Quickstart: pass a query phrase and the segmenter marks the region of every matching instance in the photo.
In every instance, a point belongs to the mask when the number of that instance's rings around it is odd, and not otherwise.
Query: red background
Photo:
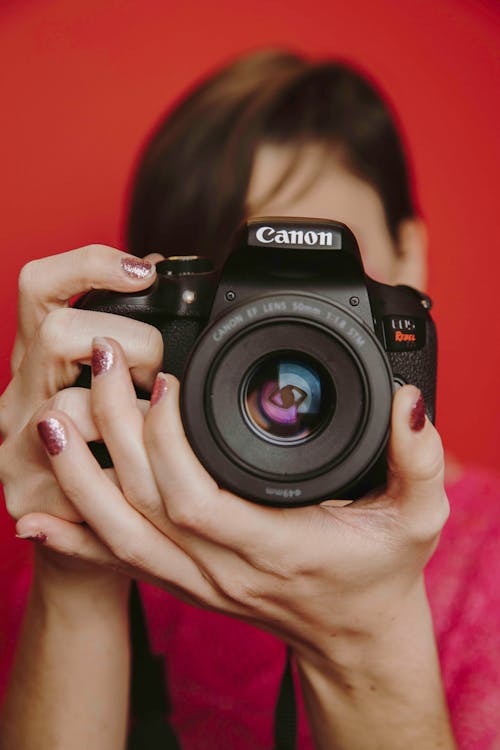
[[[447,447],[466,462],[497,466],[500,437],[498,316],[500,269],[495,207],[500,157],[498,89],[500,14],[497,2],[462,0],[329,0],[267,0],[176,3],[156,0],[3,0],[0,18],[1,175],[0,188],[1,307],[0,346],[0,386],[7,384],[9,355],[15,327],[16,280],[20,267],[28,260],[97,241],[121,247],[126,188],[132,164],[146,133],[172,100],[206,72],[240,52],[265,45],[285,45],[318,56],[337,56],[355,62],[371,73],[394,102],[400,115],[413,158],[420,202],[430,230],[430,285],[440,337],[438,423]]]

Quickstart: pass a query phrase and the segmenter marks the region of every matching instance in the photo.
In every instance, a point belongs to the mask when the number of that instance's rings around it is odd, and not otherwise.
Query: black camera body
[[[276,506],[300,506],[332,498],[355,499],[385,481],[385,457],[394,388],[408,382],[423,392],[428,417],[434,422],[436,374],[436,330],[429,313],[430,298],[409,287],[384,285],[366,277],[355,237],[348,227],[335,221],[279,217],[251,220],[236,237],[234,248],[221,271],[215,271],[208,259],[195,256],[173,256],[157,264],[158,278],[148,290],[133,294],[93,291],[81,298],[76,306],[131,317],[154,325],[161,331],[165,345],[164,368],[181,379],[181,413],[187,437],[198,458],[220,485],[251,501]]]

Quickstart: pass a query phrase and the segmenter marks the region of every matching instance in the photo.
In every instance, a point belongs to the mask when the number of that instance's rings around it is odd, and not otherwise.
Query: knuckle
[[[22,296],[26,295],[30,296],[37,287],[37,277],[39,278],[41,260],[31,260],[22,267],[18,279],[18,285],[19,295]]]
[[[180,495],[178,500],[174,502],[172,500],[167,507],[167,513],[169,518],[173,524],[181,529],[188,531],[196,531],[203,528],[207,525],[208,516],[206,503],[203,498],[196,496],[188,497]]]
[[[446,493],[443,488],[443,490],[441,494],[435,505],[434,512],[433,512],[436,528],[436,534],[440,533],[442,529],[448,520],[450,515],[450,504]]]
[[[40,324],[37,334],[43,348],[51,353],[63,352],[67,344],[68,337],[75,318],[76,311],[70,308],[57,308],[46,315]]]
[[[281,557],[280,562],[273,566],[272,573],[275,579],[283,584],[288,584],[292,581],[297,582],[304,581],[309,582],[319,576],[324,574],[325,565],[323,561],[308,558],[304,555],[295,555],[287,557],[289,559]]]
[[[259,587],[247,578],[233,575],[218,575],[208,574],[207,577],[212,587],[227,600],[239,604],[245,604],[246,607],[252,608],[252,604],[262,599],[262,594]]]
[[[444,453],[441,438],[435,430],[429,437],[424,448],[413,455],[412,460],[412,470],[419,478],[425,481],[430,481],[436,479],[443,474],[444,468]]]
[[[127,538],[118,542],[110,542],[109,545],[111,551],[118,560],[123,564],[132,568],[144,569],[147,568],[148,546],[146,540],[141,540],[140,535],[132,535]]]
[[[41,466],[34,468],[29,459],[26,460],[19,449],[20,443],[17,437],[14,441],[10,439],[3,444],[0,450],[0,479],[3,484],[5,504],[8,513],[14,520],[18,520],[29,513],[36,512],[48,513],[72,522],[82,520],[64,494],[51,473],[44,471]]]
[[[6,509],[9,516],[15,521],[19,520],[21,516],[19,510],[19,506],[15,497],[15,493],[5,490],[4,489],[5,505]]]
[[[437,541],[442,530],[449,517],[450,511],[450,506],[444,488],[441,493],[434,498],[432,505],[425,513],[420,513],[418,519],[414,520],[411,527],[410,534],[411,539],[416,546],[427,546]]]
[[[120,423],[120,412],[118,404],[113,404],[109,399],[97,398],[93,398],[91,401],[91,411],[93,419],[99,427],[112,426]]]
[[[237,578],[231,578],[228,589],[232,599],[240,603],[243,603],[248,606],[257,601],[262,600],[262,593],[259,586],[249,580]]]
[[[102,264],[104,258],[112,252],[112,248],[98,243],[92,243],[82,247],[77,251],[83,264],[87,266],[94,266],[97,264]]]
[[[253,569],[276,582],[283,581],[287,582],[302,576],[307,577],[314,567],[314,562],[306,559],[307,556],[294,549],[293,553],[289,546],[280,543],[279,539],[274,538],[263,547],[260,540],[249,547],[242,556]]]
[[[0,483],[5,485],[8,481],[11,475],[12,468],[14,463],[13,458],[9,449],[10,444],[10,440],[6,439],[3,443],[0,448]]]
[[[143,342],[144,349],[148,356],[148,360],[152,361],[155,365],[162,361],[163,353],[163,339],[159,330],[155,327],[146,324],[144,331],[142,331],[141,341]]]
[[[0,400],[0,440],[5,438],[8,434],[9,428],[11,421],[8,415],[8,405],[4,395]]]
[[[128,489],[124,489],[124,494],[128,503],[138,511],[146,518],[150,520],[156,520],[159,516],[159,504],[151,497],[144,497],[144,495],[139,496],[128,490]]]
[[[145,490],[143,484],[138,481],[130,480],[122,486],[123,491],[128,503],[141,512],[146,518],[156,517],[161,507],[161,500],[158,494],[151,490]]]
[[[67,388],[56,393],[49,402],[49,404],[44,405],[44,409],[48,406],[52,409],[64,412],[72,416],[76,404],[83,398],[88,398],[88,392],[86,391],[82,392],[83,389],[75,388]]]
[[[110,255],[114,252],[111,248],[100,244],[94,243],[79,248],[73,252],[76,254],[74,259],[78,265],[83,285],[89,288],[93,288],[97,278],[102,277],[103,273],[106,273],[106,267],[110,260]]]
[[[26,507],[25,501],[23,500],[24,494],[16,485],[6,484],[4,488],[5,507],[10,517],[15,521],[19,520],[22,516],[27,514],[30,509]]]

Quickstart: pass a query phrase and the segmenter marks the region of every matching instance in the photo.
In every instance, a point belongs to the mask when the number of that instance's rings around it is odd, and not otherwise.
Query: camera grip
[[[152,304],[150,297],[143,292],[136,295],[119,295],[111,292],[93,291],[78,300],[74,307],[127,317],[147,323],[157,328],[162,335],[164,350],[161,369],[181,379],[188,356],[207,320],[198,318],[183,318],[168,316],[169,310]],[[91,442],[88,446],[102,468],[111,468],[113,464],[105,444],[101,442]],[[78,387],[91,388],[91,366],[84,365],[74,385]],[[135,387],[137,398],[150,400],[150,393]]]
[[[417,386],[423,394],[427,415],[433,424],[435,419],[437,348],[437,338],[435,325],[429,317],[426,322],[426,346],[417,351],[408,351],[386,352],[393,372],[394,379]]]

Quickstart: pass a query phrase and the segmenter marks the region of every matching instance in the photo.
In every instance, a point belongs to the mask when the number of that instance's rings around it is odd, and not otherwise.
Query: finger
[[[79,523],[74,523],[43,513],[30,513],[20,519],[16,524],[16,536],[20,539],[24,539],[40,543],[45,547],[63,556],[102,568],[112,569],[134,579],[137,575],[137,570],[118,559],[105,545],[90,528]],[[140,579],[155,585],[165,587],[165,582],[143,572]]]
[[[405,386],[395,394],[392,413],[391,432],[388,448],[388,483],[414,495],[423,497],[442,487],[444,467],[442,444],[437,432],[425,414],[425,405],[421,392],[415,386]]]
[[[153,283],[156,273],[153,263],[119,251],[108,246],[95,244],[45,258],[32,261],[22,268],[19,279],[19,332],[21,340],[29,341],[46,313],[55,307],[66,306],[71,297],[92,289],[107,289],[120,292],[135,291],[146,288]]]
[[[121,562],[135,569],[141,574],[151,575],[182,588],[202,600],[208,594],[207,582],[191,558],[133,508],[129,505],[121,492],[108,478],[99,466],[73,423],[64,413],[51,411],[45,414],[39,425],[39,433],[45,447],[55,475],[62,490],[99,538]]]
[[[93,373],[91,394],[92,414],[112,459],[121,490],[128,502],[168,537],[182,548],[184,540],[178,529],[168,517],[153,474],[143,440],[144,419],[137,407],[137,401],[126,362],[120,345],[110,339],[95,339],[92,360]],[[195,537],[189,547],[189,554],[205,572],[215,559],[219,564],[222,556],[219,546],[214,548],[213,542]]]
[[[1,449],[0,472],[0,478],[3,483],[7,483],[13,479],[18,478],[19,468],[18,456],[22,456],[26,474],[32,466],[49,466],[48,460],[39,439],[37,425],[45,411],[49,409],[59,409],[64,411],[78,424],[84,440],[88,442],[98,440],[100,436],[92,416],[90,408],[90,392],[83,388],[70,388],[58,393],[35,412],[25,426],[17,433],[11,435],[3,444]]]
[[[196,539],[201,537],[227,547],[250,559],[255,555],[276,555],[276,551],[287,546],[287,537],[292,525],[290,513],[285,509],[266,508],[252,503],[220,488],[201,464],[193,452],[185,435],[179,408],[179,382],[173,376],[160,373],[156,380],[151,399],[152,406],[145,418],[144,429],[144,438],[151,465],[169,518],[177,527],[186,532],[184,543],[191,552]]]
[[[425,414],[425,405],[422,395],[418,389],[413,386],[404,386],[395,394],[392,413],[391,434],[388,447],[388,470],[386,494],[395,500],[405,513],[413,518],[427,519],[430,527],[443,525],[449,510],[444,488],[444,458],[441,440],[437,431]]]
[[[144,256],[144,260],[146,260],[154,264],[156,264],[164,260],[165,260],[165,256],[155,252]]]
[[[166,530],[164,522],[165,513],[144,446],[143,435],[144,418],[139,408],[126,360],[123,351],[117,342],[106,338],[96,338],[93,343],[92,362],[92,372],[91,407],[94,420],[109,452],[123,492],[128,502],[160,528]]]
[[[4,401],[31,413],[40,403],[74,382],[80,371],[80,363],[90,362],[93,338],[108,336],[122,343],[134,381],[140,388],[150,391],[163,357],[163,342],[161,334],[156,328],[140,321],[117,315],[93,311],[64,308],[50,313],[45,317],[5,395]]]
[[[20,432],[10,435],[0,448],[0,478],[4,485],[5,500],[8,512],[15,520],[29,512],[37,510],[50,513],[71,521],[80,521],[81,517],[74,507],[65,496],[54,477],[47,457],[39,438],[37,428],[39,417],[37,412]],[[90,392],[86,389],[72,388],[61,392],[51,399],[43,408],[61,408],[78,423],[86,441],[98,440],[100,436],[90,412]]]
[[[227,604],[212,591],[207,584],[204,597],[195,594],[173,581],[167,581],[162,577],[157,577],[145,571],[140,571],[116,557],[88,526],[63,520],[45,513],[30,513],[20,519],[16,524],[16,537],[38,543],[58,554],[83,563],[118,572],[130,578],[138,578],[142,581],[166,590],[191,605],[213,609],[222,605],[227,611]]]
[[[26,425],[17,433],[13,434],[3,442],[0,452],[0,481],[5,484],[19,478],[19,456],[22,456],[22,461],[24,465],[24,473],[28,474],[31,466],[37,474],[37,468],[50,465],[40,441],[37,426],[46,411],[53,409],[65,412],[77,426],[85,443],[103,440],[102,436],[91,412],[91,392],[85,388],[69,388],[61,391],[38,408]],[[136,407],[140,414],[145,415],[151,402],[137,398]],[[119,483],[113,470],[110,475],[115,483]],[[38,498],[34,496],[33,501],[37,502]]]
[[[21,539],[38,541],[54,551],[69,557],[73,557],[85,562],[91,562],[99,566],[119,568],[125,573],[125,567],[87,526],[40,512],[32,512],[19,519],[16,524],[16,536]]]
[[[58,392],[50,400],[37,410],[30,421],[31,426],[32,440],[39,444],[38,433],[36,427],[44,411],[51,409],[65,412],[78,427],[79,431],[86,442],[98,441],[103,439],[102,435],[92,413],[91,402],[91,393],[88,388],[71,387]],[[139,413],[144,416],[149,411],[150,401],[143,399],[137,399],[133,390],[135,406]]]

